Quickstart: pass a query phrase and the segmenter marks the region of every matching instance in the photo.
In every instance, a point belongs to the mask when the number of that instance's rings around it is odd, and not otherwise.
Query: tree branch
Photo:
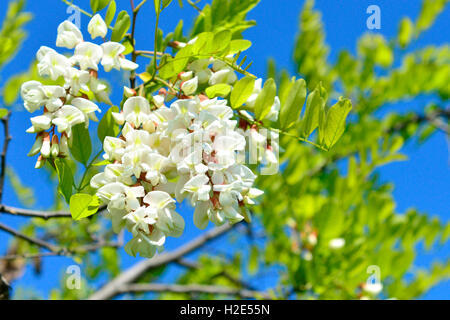
[[[252,298],[267,299],[274,299],[268,293],[255,291],[244,289],[238,289],[221,286],[192,284],[188,285],[168,284],[150,283],[152,284],[128,284],[124,285],[119,288],[119,293],[154,292],[165,292],[182,293],[193,294],[198,293],[213,294],[235,296],[246,299]]]
[[[46,220],[52,218],[71,218],[70,212],[64,211],[44,211],[19,208],[14,207],[0,204],[0,212],[13,215],[19,216],[23,216],[35,218],[41,218]],[[105,205],[99,206],[98,213],[106,209]]]
[[[52,244],[37,238],[30,237],[6,225],[2,223],[0,223],[0,230],[2,230],[11,234],[15,236],[38,246],[46,249],[52,252],[57,252],[59,251],[58,247]]]
[[[4,129],[4,138],[3,149],[1,155],[1,159],[0,180],[0,203],[2,202],[4,190],[4,183],[6,171],[6,157],[9,143],[12,138],[10,135],[9,130],[9,121],[11,114],[9,110],[7,114],[7,115],[1,119]]]
[[[154,268],[174,262],[178,260],[185,255],[192,252],[206,244],[208,242],[226,233],[232,229],[232,225],[226,224],[222,226],[211,230],[196,238],[172,252],[168,252],[151,259],[145,260],[134,265],[126,270],[89,297],[90,300],[101,300],[113,298],[115,296],[120,293],[120,289],[129,284],[132,283],[148,270]]]

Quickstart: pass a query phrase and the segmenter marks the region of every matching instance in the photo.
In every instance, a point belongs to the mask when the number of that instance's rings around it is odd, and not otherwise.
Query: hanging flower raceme
[[[167,237],[178,237],[184,232],[185,220],[176,210],[177,204],[185,200],[194,207],[193,222],[200,229],[206,228],[210,222],[216,225],[251,220],[249,208],[263,192],[254,187],[256,175],[245,162],[248,157],[253,158],[251,164],[276,162],[278,153],[278,134],[270,130],[268,135],[261,130],[263,121],[277,122],[281,102],[276,95],[269,110],[255,120],[257,100],[263,90],[261,79],[251,81],[245,98],[240,103],[246,107],[238,109],[223,95],[207,95],[208,88],[213,87],[232,90],[238,79],[234,69],[236,54],[225,54],[221,57],[205,55],[188,59],[183,70],[162,80],[152,77],[150,81],[160,81],[156,90],[147,90],[144,84],[135,88],[125,88],[120,111],[112,108],[108,113],[111,122],[115,121],[120,130],[119,134],[102,136],[105,168],[91,178],[90,185],[95,191],[96,199],[106,204],[107,217],[111,220],[113,231],[117,233],[126,228],[133,236],[124,248],[130,255],[148,257],[163,249]],[[55,81],[55,85],[44,85],[37,81],[30,81],[22,85],[22,96],[25,108],[31,113],[44,109],[42,113],[31,118],[32,125],[28,132],[36,134],[36,140],[28,156],[40,155],[35,166],[40,169],[48,158],[67,157],[74,138],[73,127],[79,125],[88,127],[89,120],[98,121],[96,115],[100,110],[96,103],[103,102],[111,105],[106,86],[98,77],[100,64],[106,72],[113,70],[135,70],[138,66],[135,62],[127,60],[124,55],[126,48],[120,43],[106,40],[108,28],[100,15],[96,13],[89,23],[88,30],[93,39],[100,37],[104,41],[100,44],[85,41],[79,29],[67,20],[59,26],[56,46],[73,49],[73,55],[67,56],[47,47],[41,47],[37,53],[39,75]],[[185,44],[179,43],[177,49],[195,46],[198,37]]]
[[[121,53],[126,49],[121,43],[109,42],[101,46],[84,40],[81,32],[72,22],[65,21],[58,26],[56,46],[74,49],[74,54],[69,57],[43,45],[36,54],[38,72],[41,77],[45,77],[59,83],[63,80],[63,85],[44,85],[37,81],[28,81],[21,86],[21,93],[25,109],[31,113],[38,111],[43,107],[43,113],[31,118],[32,125],[27,132],[36,134],[36,141],[27,156],[39,155],[36,168],[42,167],[46,158],[66,157],[69,153],[68,148],[72,141],[72,129],[75,125],[84,123],[87,128],[90,120],[99,121],[94,113],[102,111],[95,103],[89,100],[88,96],[94,96],[98,101],[109,103],[109,99],[106,91],[107,87],[97,79],[98,64],[101,62],[107,72],[111,70],[110,63],[111,59],[119,61],[113,66],[118,69],[133,70],[137,68],[136,64],[125,59]],[[100,15],[95,15],[89,23],[88,30],[93,38],[106,36],[107,27]],[[115,47],[115,52],[113,58],[109,47]]]
[[[119,123],[124,123],[123,129],[119,138],[107,137],[104,142],[104,158],[110,162],[103,171],[92,178],[91,186],[98,189],[97,196],[107,204],[107,209],[116,233],[124,227],[133,233],[133,238],[124,248],[132,255],[152,256],[157,250],[161,250],[167,236],[178,237],[184,229],[184,220],[175,210],[175,201],[180,202],[186,198],[195,207],[194,224],[201,229],[205,229],[209,221],[219,225],[228,222],[234,223],[250,217],[246,205],[255,203],[252,200],[263,192],[252,187],[256,177],[248,167],[243,164],[238,154],[245,152],[246,137],[237,130],[237,121],[232,119],[233,113],[225,100],[192,98],[175,100],[169,107],[157,103],[158,97],[153,97],[151,105],[147,99],[139,96],[127,98],[124,104],[123,111],[115,116]]]

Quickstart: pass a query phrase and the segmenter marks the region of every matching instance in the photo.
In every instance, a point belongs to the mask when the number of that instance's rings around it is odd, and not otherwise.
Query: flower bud
[[[143,129],[150,133],[156,132],[155,131],[155,125],[153,121],[152,120],[148,120],[143,123]]]
[[[153,101],[158,108],[162,106],[164,103],[165,97],[162,95],[155,95],[157,96],[153,96]]]
[[[35,165],[35,169],[39,169],[43,167],[45,163],[46,159],[41,155],[40,154],[37,160]]]
[[[48,132],[44,132],[43,135],[43,142],[40,150],[41,154],[44,158],[48,158],[50,155],[50,147],[51,149],[50,142],[50,137]]]
[[[50,152],[52,157],[55,158],[59,155],[59,141],[58,136],[54,134],[52,137],[51,144],[51,150]]]
[[[124,96],[127,98],[131,97],[136,95],[136,91],[135,90],[128,87],[124,86]]]
[[[107,25],[99,14],[97,14],[93,16],[88,25],[88,31],[93,39],[94,39],[99,36],[102,38],[106,37],[107,31]]]
[[[191,79],[182,83],[181,88],[181,89],[187,96],[194,94],[197,89],[198,85],[198,79],[199,78],[195,77]]]
[[[187,72],[184,72],[180,73],[179,78],[183,81],[187,81],[193,78],[193,72],[191,71]]]
[[[123,112],[118,113],[114,112],[111,113],[115,121],[118,125],[123,125],[125,121]]]
[[[61,139],[59,145],[59,155],[63,157],[65,157],[69,155],[69,150],[67,138],[66,134],[63,133],[61,136]]]
[[[42,134],[38,134],[36,137],[36,139],[31,149],[27,155],[28,156],[33,156],[39,153],[40,150],[42,146],[43,142],[43,138]]]

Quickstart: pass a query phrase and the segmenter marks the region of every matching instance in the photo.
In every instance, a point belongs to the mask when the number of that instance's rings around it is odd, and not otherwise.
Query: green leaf
[[[90,0],[90,5],[93,12],[94,13],[95,13],[105,8],[109,4],[110,0]]]
[[[5,117],[8,113],[8,110],[4,108],[0,108],[0,118],[1,118]]]
[[[319,119],[320,111],[326,102],[324,97],[322,93],[325,89],[319,83],[315,90],[314,90],[309,94],[307,99],[305,113],[301,122],[301,126],[300,133],[303,138],[307,138],[317,127],[319,123]]]
[[[67,203],[69,203],[71,195],[72,195],[72,187],[74,183],[74,180],[72,172],[70,168],[64,159],[59,159],[59,158],[55,160],[55,164],[59,182],[58,186],[58,190],[61,195],[63,195],[63,196]]]
[[[84,123],[82,123],[72,127],[72,131],[73,141],[70,150],[72,155],[77,161],[86,165],[90,157],[92,151],[92,147],[89,132]]]
[[[105,19],[105,23],[109,26],[111,23],[115,15],[116,11],[116,4],[115,0],[112,0],[110,3],[106,12]]]
[[[173,0],[163,0],[162,7],[162,9],[164,9],[169,6],[172,1]]]
[[[120,128],[115,121],[112,115],[112,112],[119,112],[119,108],[116,106],[112,106],[105,114],[99,123],[97,131],[98,136],[102,144],[106,136],[116,137],[119,133],[120,132]]]
[[[111,41],[116,42],[120,42],[123,38],[129,29],[131,24],[131,22],[130,17],[126,11],[122,11],[118,14],[111,36]]]
[[[74,220],[79,220],[86,217],[93,215],[97,212],[100,204],[100,200],[97,196],[93,195],[77,193],[70,197],[70,212]]]
[[[413,36],[414,30],[414,26],[411,20],[407,17],[406,17],[404,18],[403,18],[400,24],[398,36],[398,40],[399,44],[402,48],[404,48],[409,45],[410,42]]]
[[[248,269],[249,274],[254,275],[258,269],[258,255],[259,257],[258,247],[256,246],[252,246],[251,249],[249,258]]]
[[[251,95],[253,93],[255,80],[254,78],[249,76],[246,76],[236,82],[231,93],[230,102],[233,109],[236,109],[243,105],[248,99]]]
[[[275,81],[270,77],[265,83],[260,93],[256,99],[254,109],[256,119],[262,120],[268,114],[270,110],[272,105],[273,105],[276,94],[276,86]]]
[[[345,128],[345,124],[346,118],[352,107],[351,100],[340,97],[338,102],[331,107],[327,112],[322,144],[323,144],[329,149],[337,142],[344,132]]]
[[[215,53],[219,53],[225,49],[227,48],[230,43],[232,35],[232,33],[228,30],[222,30],[214,35],[213,42],[213,47],[212,51]]]
[[[234,54],[247,50],[251,45],[252,44],[251,41],[242,39],[238,39],[236,40],[232,40],[230,43],[228,54]]]
[[[299,117],[303,107],[306,97],[306,83],[303,79],[299,79],[294,82],[290,82],[290,87],[286,94],[283,98],[281,102],[280,121],[280,128],[283,129],[289,128],[291,125],[297,121]]]
[[[209,98],[213,98],[218,96],[222,97],[226,97],[230,92],[231,90],[231,86],[227,84],[217,84],[210,87],[206,88],[206,93]]]
[[[159,15],[161,8],[161,0],[154,0],[155,12],[158,16]]]
[[[94,166],[102,166],[107,165],[112,163],[111,161],[107,160],[101,160],[103,161],[96,162],[91,165]]]

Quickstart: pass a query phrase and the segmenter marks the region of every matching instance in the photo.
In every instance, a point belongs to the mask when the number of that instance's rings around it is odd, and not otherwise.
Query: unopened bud
[[[69,155],[69,152],[68,141],[67,137],[65,133],[64,132],[61,136],[61,139],[59,145],[59,155],[63,157],[65,157]]]
[[[59,155],[59,140],[57,135],[53,135],[51,142],[51,152],[50,152],[52,157],[55,158]]]
[[[36,137],[36,139],[31,149],[27,155],[28,156],[33,156],[39,153],[42,146],[43,141],[43,137],[42,134],[38,134]]]
[[[111,114],[113,117],[115,121],[118,125],[123,125],[125,121],[123,112],[118,113],[114,112],[111,113]]]
[[[143,123],[143,129],[148,132],[151,133],[155,132],[155,125],[153,121],[152,120],[148,120]]]
[[[158,108],[162,106],[164,103],[165,97],[162,95],[155,95],[157,96],[153,96],[153,101]]]
[[[128,98],[136,95],[136,91],[135,90],[125,86],[124,89],[124,93],[125,97],[127,97]]]
[[[179,75],[180,80],[183,81],[187,81],[193,78],[193,72],[191,71],[187,72],[181,72]]]
[[[41,155],[40,154],[37,160],[35,165],[35,169],[39,169],[43,167],[45,163],[46,159]]]
[[[50,155],[50,147],[51,149],[50,141],[50,137],[48,132],[44,132],[43,135],[43,142],[40,150],[41,154],[44,158],[48,158]]]
[[[194,94],[197,89],[198,85],[198,79],[199,78],[195,77],[185,82],[182,82],[181,86],[181,90],[188,96]]]

